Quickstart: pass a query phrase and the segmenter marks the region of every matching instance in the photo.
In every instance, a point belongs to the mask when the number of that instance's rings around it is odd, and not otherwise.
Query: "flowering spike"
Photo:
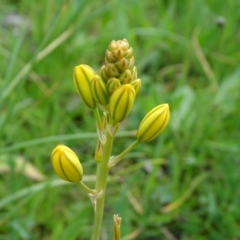
[[[104,106],[105,105],[107,105],[109,101],[109,95],[105,84],[103,80],[97,75],[95,75],[92,80],[90,86],[92,95],[96,102]]]
[[[128,84],[124,84],[114,91],[110,99],[109,106],[109,113],[112,118],[117,122],[121,122],[122,121],[127,117],[131,110],[133,106],[135,98],[135,91],[132,85]]]
[[[106,49],[105,60],[105,64],[106,74],[109,78],[112,77],[119,77],[124,71],[128,69],[131,70],[134,66],[134,62],[133,51],[128,42],[126,39],[122,39],[124,40],[112,41],[109,45],[107,51]]]
[[[82,180],[83,173],[83,169],[81,164],[76,154],[68,147],[64,145],[58,145],[53,151],[51,155],[51,159],[53,167],[57,175],[62,179],[66,181],[73,182],[78,182]]]
[[[162,104],[154,108],[149,112],[147,114],[140,123],[137,134],[137,140],[140,142],[147,142],[152,140],[159,136],[162,131],[164,130],[168,123],[170,118],[170,114],[169,105],[167,104]]]
[[[82,65],[84,64],[77,66],[74,69],[73,77],[75,86],[78,92],[82,99],[89,108],[93,108],[97,105],[96,104],[93,98],[90,88],[90,84],[92,80],[95,75],[95,73],[93,69],[87,65]]]

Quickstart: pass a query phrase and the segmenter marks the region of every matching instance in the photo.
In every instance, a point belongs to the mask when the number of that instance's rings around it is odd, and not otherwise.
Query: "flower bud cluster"
[[[135,101],[136,97],[139,93],[141,88],[141,79],[137,78],[137,70],[133,55],[133,51],[126,39],[113,41],[109,45],[105,55],[105,63],[101,68],[98,75],[91,67],[82,64],[74,68],[73,78],[75,86],[81,98],[88,107],[93,109],[97,120],[97,132],[99,136],[94,157],[97,162],[101,162],[104,155],[105,144],[107,140],[107,136],[113,137],[117,131],[119,126],[119,122],[123,121],[129,114]],[[139,125],[135,142],[112,162],[112,166],[116,164],[124,155],[132,149],[132,147],[139,143],[151,141],[160,135],[167,125],[170,118],[170,110],[168,104],[162,104],[157,106],[148,112]],[[83,174],[83,169],[79,159],[75,153],[71,149],[64,145],[59,145],[52,151],[51,159],[53,167],[57,175],[64,180],[78,183],[82,180]],[[100,118],[96,106],[104,111],[102,120]]]
[[[132,84],[137,78],[137,70],[135,65],[135,61],[133,55],[133,49],[129,45],[128,41],[125,39],[116,41],[114,39],[109,45],[106,51],[105,56],[105,64],[101,67],[100,71],[100,75],[103,80],[106,84],[109,95],[110,95],[119,87],[124,84],[131,84],[135,90],[139,91],[141,87],[141,80],[139,79],[133,84]]]
[[[73,76],[75,85],[79,94],[88,107],[93,108],[97,106],[109,114],[116,123],[123,121],[127,117],[131,110],[135,100],[141,88],[141,79],[137,78],[137,71],[133,54],[133,50],[126,39],[113,41],[109,45],[105,55],[105,63],[101,68],[98,75],[88,65],[80,65],[74,68],[74,74]]]
[[[131,75],[131,70],[133,69],[135,62],[133,55],[133,50],[129,45],[129,44],[126,39],[122,39],[124,40],[119,40],[117,41],[113,40],[109,45],[107,51],[106,49],[105,58],[105,65],[102,67],[101,72],[104,79],[106,81],[111,77],[115,77],[119,78],[122,73],[124,73],[124,75]]]

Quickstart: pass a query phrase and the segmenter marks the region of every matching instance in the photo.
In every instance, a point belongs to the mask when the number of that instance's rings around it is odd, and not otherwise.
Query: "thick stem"
[[[96,182],[96,188],[97,192],[103,191],[100,197],[96,199],[94,222],[94,223],[92,235],[92,240],[99,240],[100,236],[102,221],[104,208],[104,204],[106,189],[106,185],[108,174],[108,163],[110,158],[112,147],[113,138],[108,132],[107,134],[107,138],[103,148],[103,154],[101,162],[98,163],[97,177]]]

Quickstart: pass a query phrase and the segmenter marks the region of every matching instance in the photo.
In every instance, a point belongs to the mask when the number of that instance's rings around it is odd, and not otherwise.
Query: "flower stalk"
[[[64,180],[78,184],[82,189],[90,198],[94,207],[93,229],[91,240],[99,240],[101,235],[101,228],[103,220],[107,181],[109,169],[118,163],[140,143],[151,141],[160,135],[167,125],[170,117],[170,112],[168,104],[162,104],[152,109],[143,119],[139,125],[135,141],[131,144],[123,151],[115,157],[111,157],[114,137],[118,130],[121,122],[127,119],[140,92],[141,88],[141,80],[138,76],[133,55],[133,50],[126,39],[121,40],[112,41],[107,48],[105,56],[105,63],[97,73],[89,65],[81,64],[75,67],[73,73],[73,81],[79,95],[82,100],[93,112],[96,123],[96,131],[98,135],[94,156],[97,167],[95,189],[92,189],[82,182],[83,174],[83,169],[77,154],[67,146],[60,144],[53,151],[51,157],[53,167],[57,175]],[[121,219],[118,215],[114,215],[114,240],[120,240],[120,227]]]
[[[90,195],[97,197],[100,195],[97,191],[90,188],[85,184],[81,181],[81,182],[76,183],[88,194],[92,194]]]
[[[102,191],[102,195],[97,200],[96,198],[95,209],[94,222],[92,236],[91,240],[98,240],[100,239],[100,235],[103,216],[104,206],[105,197],[106,193],[106,186],[109,168],[108,167],[108,162],[110,158],[111,154],[113,139],[113,138],[108,132],[107,135],[106,142],[103,148],[103,154],[101,162],[98,163],[98,166],[96,182],[96,191],[98,192]]]
[[[115,157],[111,157],[108,165],[109,168],[113,167],[115,165],[122,160],[125,156],[126,155],[130,152],[139,144],[138,140],[135,141],[125,149],[122,153]]]

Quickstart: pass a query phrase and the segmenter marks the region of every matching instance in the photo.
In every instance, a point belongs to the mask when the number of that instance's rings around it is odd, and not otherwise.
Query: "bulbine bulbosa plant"
[[[109,169],[123,159],[125,155],[131,151],[136,146],[141,143],[150,141],[158,137],[168,124],[170,116],[169,104],[162,104],[155,107],[143,118],[139,125],[135,141],[126,148],[123,152],[116,156],[112,156],[112,151],[113,139],[119,128],[119,124],[127,118],[141,89],[141,80],[137,75],[137,70],[133,54],[133,50],[126,39],[123,40],[113,41],[109,45],[105,55],[105,63],[97,73],[89,66],[82,64],[74,68],[73,77],[75,86],[81,98],[88,107],[92,109],[96,120],[98,138],[94,155],[97,167],[95,189],[91,189],[83,183],[83,169],[80,161],[78,157],[69,147],[63,145],[59,145],[52,151],[51,159],[53,167],[57,175],[64,180],[78,184],[88,194],[92,201],[94,208],[94,219],[92,235],[92,240],[99,240],[101,231],[102,220],[104,211],[104,201],[106,193],[106,186]],[[118,215],[114,215],[114,240],[120,240],[120,227],[121,219]]]

